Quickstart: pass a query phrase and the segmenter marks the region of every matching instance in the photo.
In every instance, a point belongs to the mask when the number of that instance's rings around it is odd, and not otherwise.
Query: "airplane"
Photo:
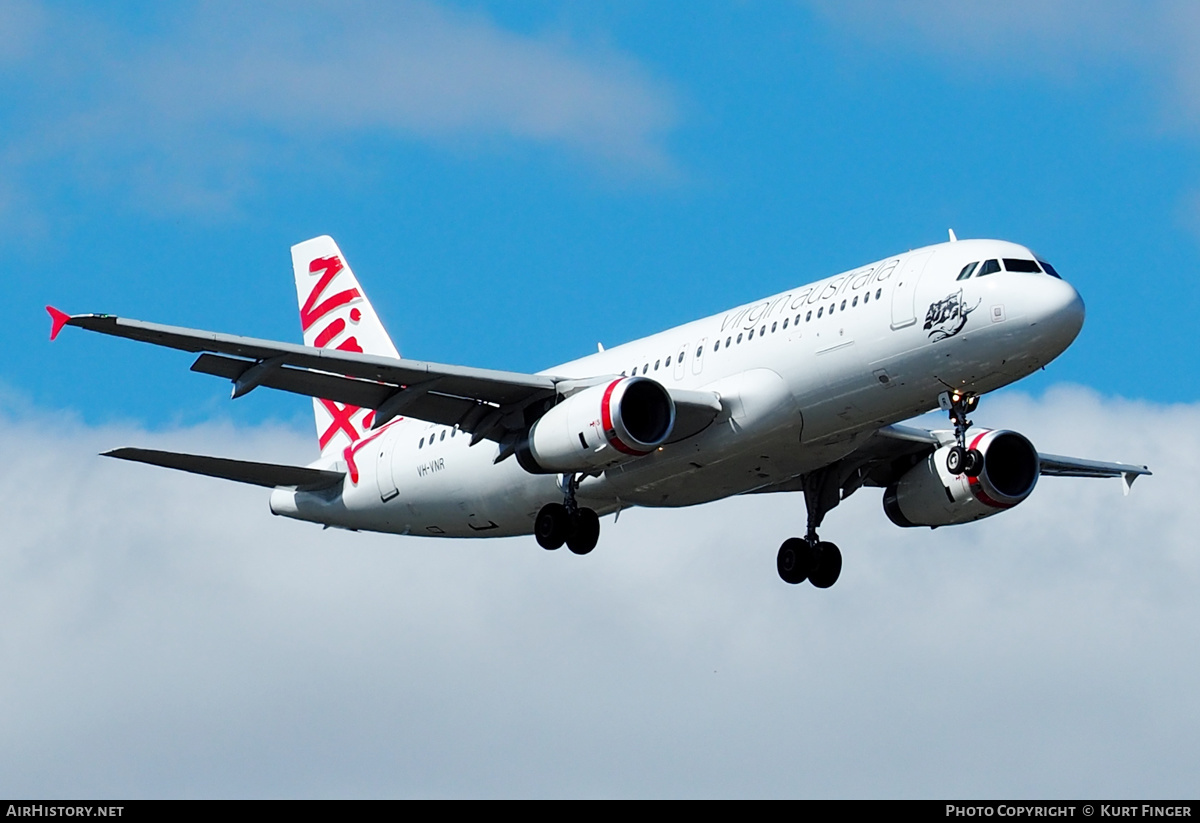
[[[49,306],[52,341],[66,325],[199,354],[191,370],[229,379],[235,400],[261,386],[312,397],[321,457],[305,467],[133,448],[115,449],[105,456],[268,487],[271,513],[331,527],[437,537],[496,537],[532,534],[544,549],[589,554],[599,541],[601,517],[632,507],[686,507],[745,493],[802,492],[807,516],[805,535],[786,539],[777,551],[777,573],[786,583],[831,587],[842,573],[841,550],[817,535],[827,513],[862,486],[882,488],[884,514],[899,527],[937,527],[980,520],[1016,506],[1032,494],[1039,476],[1120,477],[1126,491],[1149,467],[1042,454],[1018,431],[973,429],[969,416],[982,396],[1044,367],[1073,343],[1085,320],[1082,298],[1048,263],[1020,244],[997,240],[958,240],[951,230],[948,242],[912,250],[767,298],[531,374],[448,365],[401,358],[334,239],[324,235],[291,247],[304,345],[200,331],[98,314],[69,315]],[[954,428],[928,431],[901,422],[940,407]]]

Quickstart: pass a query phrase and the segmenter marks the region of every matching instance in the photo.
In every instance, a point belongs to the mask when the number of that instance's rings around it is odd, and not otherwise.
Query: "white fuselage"
[[[881,427],[936,409],[938,395],[951,387],[980,394],[1004,386],[1040,368],[1067,348],[1081,329],[1084,305],[1073,286],[1046,273],[1005,271],[958,281],[959,271],[972,262],[1009,259],[1034,260],[1028,248],[1002,241],[968,240],[918,249],[549,369],[544,373],[570,378],[643,374],[669,388],[715,391],[723,409],[714,422],[697,435],[585,478],[578,490],[579,501],[603,515],[627,506],[689,506],[784,482],[846,456]],[[494,463],[500,446],[487,440],[470,447],[470,437],[449,427],[400,418],[353,444],[337,468],[349,473],[344,485],[329,492],[273,491],[270,504],[274,513],[341,527],[428,536],[501,536],[531,533],[538,509],[563,497],[560,476],[530,474],[513,458]]]

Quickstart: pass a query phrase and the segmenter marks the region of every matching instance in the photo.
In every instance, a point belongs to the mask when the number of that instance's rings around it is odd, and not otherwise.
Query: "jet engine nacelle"
[[[1023,435],[1011,431],[989,430],[975,436],[967,445],[983,453],[983,469],[977,477],[950,474],[946,467],[946,457],[952,446],[941,446],[886,489],[883,499],[884,512],[896,525],[904,527],[921,526],[935,527],[974,521],[1013,507],[1024,500],[1034,489],[1041,470],[1037,451]]]
[[[516,449],[516,456],[521,466],[531,473],[573,473],[598,469],[647,454],[667,441],[675,423],[675,405],[667,389],[655,381],[644,377],[629,377],[594,386],[572,395],[552,408],[533,425]]]

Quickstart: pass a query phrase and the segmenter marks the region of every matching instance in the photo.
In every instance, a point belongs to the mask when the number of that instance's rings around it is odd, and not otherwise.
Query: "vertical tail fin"
[[[399,354],[337,245],[329,236],[321,236],[293,246],[291,250],[304,343],[309,346],[395,357]],[[338,454],[368,431],[373,411],[322,399],[313,399],[321,456]]]

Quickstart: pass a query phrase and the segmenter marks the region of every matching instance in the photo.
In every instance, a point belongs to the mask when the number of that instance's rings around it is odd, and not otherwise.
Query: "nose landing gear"
[[[580,480],[578,475],[565,476],[563,481],[564,503],[547,503],[539,512],[535,520],[535,536],[539,545],[548,550],[556,550],[564,544],[575,554],[583,555],[592,551],[598,542],[600,527],[599,517],[595,511],[589,508],[582,508],[577,505],[575,496]]]
[[[973,412],[978,405],[979,399],[978,395],[953,390],[941,394],[938,399],[940,408],[948,412],[955,429],[956,445],[950,449],[946,457],[946,468],[953,475],[965,474],[969,477],[976,477],[982,472],[984,463],[983,456],[978,450],[966,448],[966,433],[973,422],[966,418],[968,413]]]

